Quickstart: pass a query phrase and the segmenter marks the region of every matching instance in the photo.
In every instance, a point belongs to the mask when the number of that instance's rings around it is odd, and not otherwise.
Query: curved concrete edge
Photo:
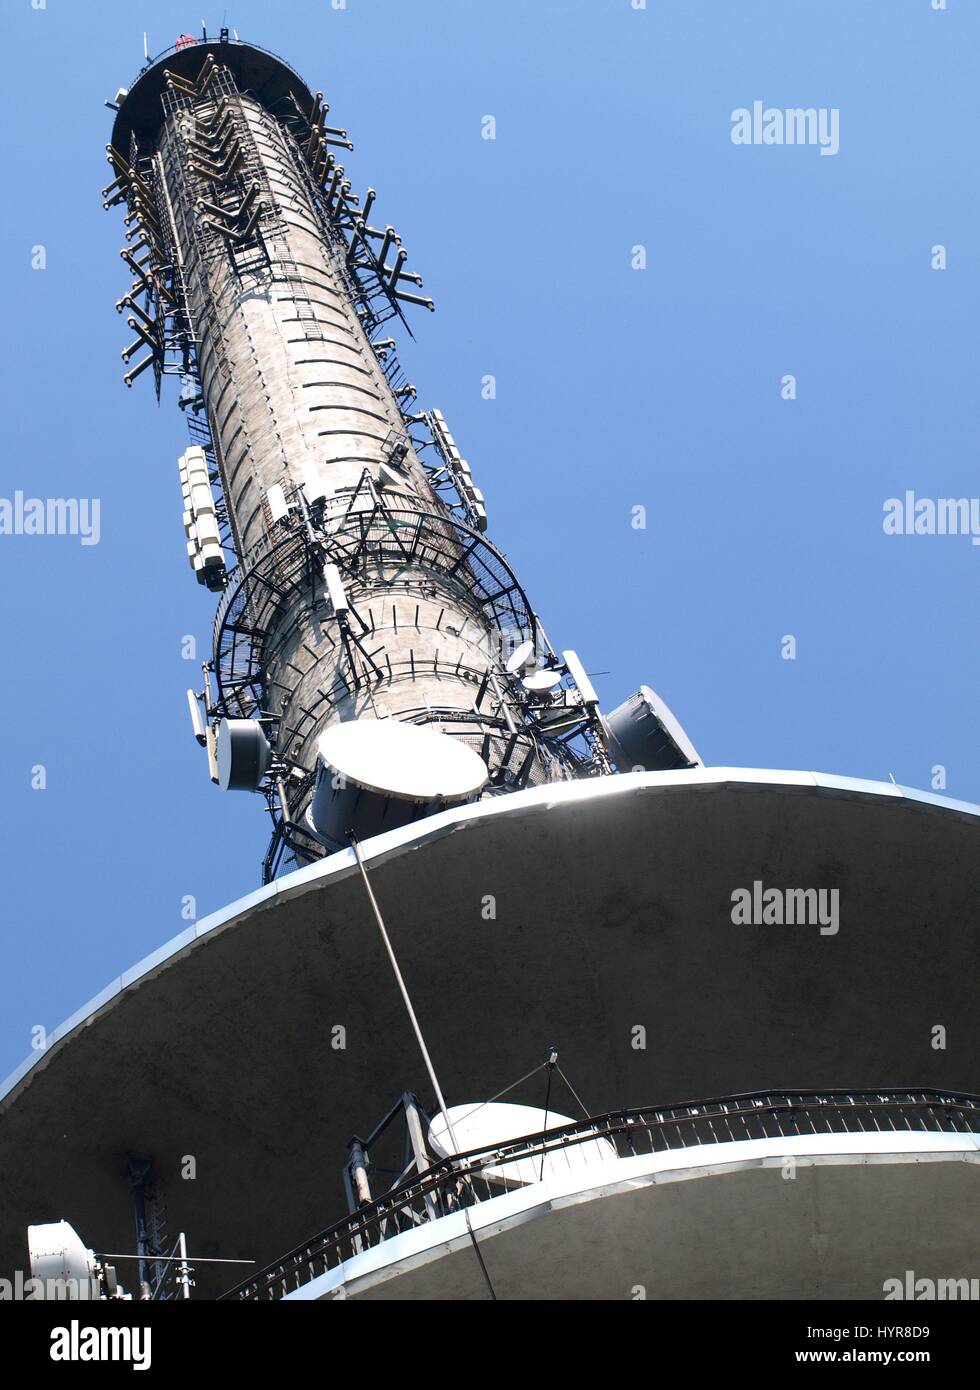
[[[629,1190],[714,1177],[753,1168],[779,1167],[791,1156],[799,1166],[964,1162],[980,1164],[980,1134],[956,1132],[901,1133],[880,1132],[847,1134],[836,1133],[726,1142],[685,1150],[670,1150],[629,1158],[609,1159],[563,1177],[557,1176],[502,1195],[391,1238],[310,1281],[279,1301],[309,1301],[347,1298],[361,1290],[398,1277],[409,1266],[416,1267],[462,1249],[470,1241],[470,1231],[487,1238],[560,1208],[613,1196]],[[895,1147],[899,1136],[903,1147]]]
[[[139,119],[138,108],[159,95],[159,75],[166,66],[178,72],[182,69],[199,72],[200,66],[209,54],[233,63],[240,68],[241,62],[256,54],[273,72],[280,71],[286,74],[304,96],[307,111],[313,106],[313,89],[292,66],[277,54],[258,45],[237,39],[197,39],[182,49],[173,44],[147,60],[131,81],[126,98],[118,109],[113,122],[111,142],[116,149],[124,151],[129,149],[129,136]]]
[[[667,793],[696,788],[715,790],[738,786],[820,793],[860,800],[881,800],[930,806],[941,814],[980,819],[980,806],[893,784],[814,772],[720,767],[698,767],[679,771],[623,774],[548,785],[472,803],[436,814],[421,821],[377,836],[361,845],[365,861],[373,866],[489,818],[539,812],[611,796],[626,796],[644,792]],[[314,886],[358,872],[353,850],[344,850],[289,874],[238,899],[179,933],[111,982],[49,1034],[45,1048],[32,1054],[0,1084],[0,1110],[11,1103],[20,1087],[27,1084],[62,1049],[71,1036],[107,1011],[124,992],[149,980],[179,956],[256,911],[310,890]]]

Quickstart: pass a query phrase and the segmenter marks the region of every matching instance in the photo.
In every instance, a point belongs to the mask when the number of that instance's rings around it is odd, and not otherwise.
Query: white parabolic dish
[[[436,799],[451,803],[462,801],[480,791],[487,781],[488,769],[482,758],[464,742],[431,728],[417,726],[394,720],[365,720],[344,721],[329,728],[318,740],[318,757],[331,770],[345,779],[347,783],[382,795],[415,802],[425,802]]]
[[[428,1134],[430,1148],[438,1157],[447,1157],[454,1153],[494,1148],[524,1136],[571,1125],[575,1122],[566,1115],[518,1104],[492,1102],[483,1104],[466,1104],[449,1107],[448,1114],[456,1140],[455,1149],[449,1135],[444,1117],[440,1112],[430,1122]],[[485,1176],[508,1185],[523,1185],[616,1158],[616,1150],[609,1140],[597,1137],[554,1150],[545,1156],[533,1156],[484,1169]]]

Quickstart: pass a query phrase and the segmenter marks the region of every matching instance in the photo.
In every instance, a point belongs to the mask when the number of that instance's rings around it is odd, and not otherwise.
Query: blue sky
[[[610,708],[646,681],[668,699],[709,764],[815,769],[930,787],[934,765],[945,766],[948,795],[979,802],[977,609],[980,550],[965,537],[884,535],[881,508],[889,496],[976,497],[978,484],[977,332],[980,298],[975,62],[980,43],[980,6],[966,0],[802,0],[572,0],[351,0],[339,11],[326,0],[240,1],[202,16],[282,55],[319,89],[356,143],[346,164],[357,188],[378,188],[378,216],[397,225],[438,312],[417,311],[401,356],[425,406],[441,407],[488,500],[491,536],[514,564],[556,646],[578,649]],[[154,52],[201,24],[201,4],[4,0],[1,24],[8,59],[3,140],[8,201],[0,235],[3,286],[4,496],[100,498],[101,541],[84,548],[76,537],[0,536],[0,601],[5,651],[3,972],[0,978],[0,1075],[28,1054],[33,1026],[53,1027],[116,975],[182,928],[181,900],[192,894],[200,917],[256,886],[268,828],[259,798],[217,792],[189,730],[183,691],[198,680],[215,606],[185,564],[176,459],[187,441],[172,389],[158,410],[147,377],[126,391],[119,354],[129,335],[112,306],[125,289],[120,212],[100,209],[111,114],[102,104],[141,67],[144,29]],[[841,148],[732,145],[731,112],[758,99],[772,107],[837,108]],[[933,245],[947,247],[947,270],[930,268]],[[185,634],[200,647],[196,663],[180,657]],[[797,400],[781,398],[784,375],[797,377]],[[797,660],[781,659],[784,635],[797,638]],[[483,116],[496,117],[496,140],[481,139]],[[646,270],[630,267],[634,246],[646,248]],[[48,785],[32,790],[32,767],[42,764]],[[497,379],[496,400],[481,395],[485,374]],[[45,247],[46,269],[32,269],[34,246]],[[631,526],[634,507],[646,507],[646,529]]]

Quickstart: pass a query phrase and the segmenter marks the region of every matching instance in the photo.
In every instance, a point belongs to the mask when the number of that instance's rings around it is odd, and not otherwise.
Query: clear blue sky
[[[579,649],[610,708],[645,681],[668,698],[708,763],[821,770],[928,786],[933,765],[946,765],[948,795],[980,801],[978,609],[980,550],[964,538],[884,536],[881,504],[910,488],[923,497],[978,495],[979,192],[976,70],[980,4],[955,0],[937,14],[925,0],[652,0],[639,12],[626,0],[352,0],[339,12],[326,0],[238,1],[226,13],[241,36],[280,53],[323,91],[357,147],[346,163],[357,187],[379,188],[378,216],[397,225],[439,308],[413,315],[418,339],[401,353],[425,405],[442,408],[489,501],[491,536],[516,566],[555,644]],[[176,459],[187,441],[172,389],[158,410],[148,378],[125,390],[119,354],[128,332],[112,305],[125,289],[120,214],[100,209],[111,114],[101,105],[141,67],[144,29],[155,52],[201,24],[201,8],[146,0],[3,0],[5,211],[2,230],[4,481],[0,493],[101,499],[101,543],[85,549],[72,537],[0,536],[0,592],[5,656],[3,946],[0,1004],[0,1075],[28,1054],[32,1025],[54,1026],[119,973],[182,928],[181,898],[194,894],[200,917],[256,886],[267,829],[260,799],[216,791],[190,733],[183,695],[200,670],[180,657],[185,633],[206,652],[215,601],[193,581],[183,551]],[[732,145],[730,112],[759,99],[769,106],[839,108],[840,151]],[[948,270],[930,269],[930,247],[947,246]],[[798,377],[798,399],[780,398],[784,374]],[[783,635],[797,637],[798,660],[780,658]],[[631,270],[631,247],[646,246],[647,270]],[[496,117],[497,140],[481,140],[481,118]],[[480,397],[486,373],[497,377],[497,400]],[[30,789],[34,765],[45,765],[47,789]],[[34,245],[46,247],[47,269],[30,268]],[[630,526],[635,505],[647,506],[646,530]],[[203,14],[216,31],[222,6]]]

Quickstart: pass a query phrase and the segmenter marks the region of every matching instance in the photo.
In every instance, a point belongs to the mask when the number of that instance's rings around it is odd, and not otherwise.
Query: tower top
[[[287,108],[295,101],[305,115],[312,109],[314,96],[302,78],[281,58],[257,46],[228,38],[190,42],[183,34],[175,44],[152,59],[140,72],[121,104],[113,126],[112,144],[116,150],[127,151],[131,134],[141,143],[153,139],[165,119],[160,99],[165,88],[164,71],[192,79],[196,78],[208,54],[212,55],[232,72],[239,90],[251,92],[267,109]]]

